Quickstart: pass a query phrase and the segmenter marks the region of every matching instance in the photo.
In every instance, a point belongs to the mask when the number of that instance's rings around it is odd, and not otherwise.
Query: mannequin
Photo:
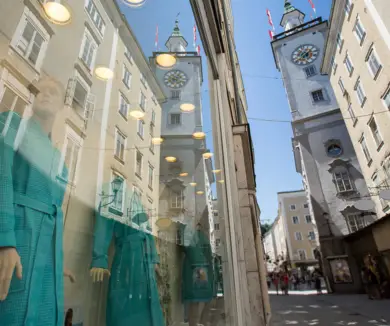
[[[201,321],[201,319],[205,305],[213,299],[214,293],[214,283],[211,245],[208,238],[201,229],[201,224],[197,224],[196,230],[193,234],[191,239],[188,245],[184,247],[185,258],[183,264],[183,273],[182,296],[184,303],[188,304],[188,312],[189,326],[197,326]]]
[[[93,282],[102,282],[105,274],[110,277],[109,288],[107,303],[106,324],[110,326],[126,326],[131,325],[154,326],[164,326],[164,321],[157,286],[155,271],[156,266],[159,262],[153,236],[145,231],[148,218],[147,213],[137,213],[131,221],[141,227],[137,229],[117,221],[109,219],[97,214],[95,226],[91,275]],[[114,235],[115,253],[110,273],[108,267],[108,259],[107,254],[110,243]]]
[[[62,240],[63,217],[61,208],[66,184],[66,170],[62,174],[62,181],[57,178],[61,160],[61,154],[52,144],[50,135],[57,112],[63,107],[64,92],[62,87],[56,80],[45,78],[40,80],[37,86],[40,92],[35,99],[31,117],[23,120],[17,113],[8,111],[0,114],[0,224],[0,275],[6,276],[0,280],[0,320],[2,325],[20,326],[24,325],[55,326],[63,326],[64,320],[63,297],[63,275],[67,276],[74,282],[74,278],[70,271],[63,271]]]

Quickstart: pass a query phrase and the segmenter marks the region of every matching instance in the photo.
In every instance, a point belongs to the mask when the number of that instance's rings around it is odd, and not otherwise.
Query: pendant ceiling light
[[[182,103],[180,106],[180,110],[183,112],[187,113],[191,112],[195,110],[195,105],[194,105],[190,103]]]
[[[158,226],[160,230],[168,229],[172,224],[172,220],[170,218],[166,218],[166,217],[164,218],[159,218],[156,222],[157,228]]]
[[[194,187],[198,184],[195,182],[190,182],[190,184],[189,182],[190,186]]]
[[[180,177],[184,177],[188,176],[188,173],[187,172],[183,172],[179,174]]]
[[[218,181],[219,183],[223,184],[224,182],[224,180],[222,179]]]
[[[205,152],[207,153],[203,153],[202,155],[204,159],[210,159],[213,155],[213,153],[209,152]]]
[[[69,8],[62,3],[64,1],[55,0],[57,1],[51,0],[53,1],[47,1],[47,2],[43,4],[43,8],[46,18],[51,22],[58,25],[65,25],[71,22],[71,13]]]
[[[157,145],[161,145],[163,143],[164,139],[160,137],[153,137],[152,140],[152,144]]]
[[[104,66],[100,66],[95,69],[95,76],[99,79],[103,81],[107,81],[113,78],[114,74],[114,72],[109,68]]]
[[[199,132],[194,132],[192,136],[193,138],[197,140],[201,140],[205,138],[206,135],[205,134],[203,131],[197,131]]]
[[[165,160],[170,163],[173,163],[177,161],[177,158],[173,156],[169,156],[165,157]]]
[[[136,108],[137,109],[134,109],[129,112],[129,116],[130,116],[135,119],[138,120],[140,120],[144,118],[145,114],[145,112],[140,109]]]
[[[146,3],[146,0],[122,0],[123,3],[130,7],[137,8],[141,7],[142,6]]]
[[[169,69],[173,67],[176,63],[177,60],[176,59],[174,55],[167,53],[161,53],[156,56],[156,63],[159,68],[164,69]]]
[[[196,194],[201,195],[205,194],[204,193],[203,191],[197,191]]]
[[[219,174],[222,170],[220,169],[216,169],[211,171],[215,174]]]

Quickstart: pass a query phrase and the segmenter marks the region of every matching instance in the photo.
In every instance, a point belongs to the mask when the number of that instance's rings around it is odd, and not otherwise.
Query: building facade
[[[328,35],[323,57],[322,71],[328,75],[360,164],[364,178],[370,190],[371,199],[375,204],[378,219],[390,212],[390,201],[381,198],[380,193],[390,187],[390,81],[389,77],[390,65],[387,59],[390,54],[390,48],[389,19],[384,16],[386,11],[390,9],[390,4],[385,1],[358,1],[345,0],[333,2]]]
[[[274,36],[272,46],[276,64],[278,69],[282,74],[292,115],[293,138],[292,142],[296,168],[302,176],[311,214],[316,224],[320,242],[324,271],[333,290],[354,291],[355,284],[339,282],[332,274],[333,258],[346,255],[349,257],[351,266],[356,266],[352,258],[347,255],[346,248],[340,243],[336,245],[335,239],[354,232],[375,221],[375,210],[363,211],[355,207],[356,202],[368,195],[368,190],[361,171],[357,157],[328,77],[320,73],[321,64],[328,28],[327,23],[320,18],[304,23],[305,15],[286,1],[284,14],[281,21],[284,32]],[[358,273],[355,267],[353,273]]]
[[[300,191],[278,192],[278,199],[281,219],[285,230],[285,242],[287,243],[288,257],[289,257],[288,261],[292,268],[300,269],[303,271],[309,268],[313,269],[318,263],[315,253],[319,243],[316,235],[315,228],[312,217],[310,214],[309,205],[307,200],[307,196],[304,190],[298,190]],[[274,237],[276,241],[283,238]]]

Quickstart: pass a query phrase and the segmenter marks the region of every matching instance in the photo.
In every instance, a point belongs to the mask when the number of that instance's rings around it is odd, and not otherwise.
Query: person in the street
[[[268,274],[267,277],[267,283],[268,289],[270,289],[272,281],[270,274]]]
[[[321,283],[321,279],[319,273],[316,273],[314,277],[315,281],[315,287],[317,291],[317,295],[322,294]]]
[[[288,293],[289,287],[289,277],[288,272],[286,272],[282,275],[282,279],[284,290],[284,294],[286,295],[290,294]]]
[[[274,273],[273,276],[273,281],[277,294],[278,296],[279,294],[279,275],[276,273]]]
[[[361,269],[361,277],[365,292],[368,295],[369,299],[373,299],[372,296],[370,286],[369,288],[368,271],[367,269],[364,265]]]

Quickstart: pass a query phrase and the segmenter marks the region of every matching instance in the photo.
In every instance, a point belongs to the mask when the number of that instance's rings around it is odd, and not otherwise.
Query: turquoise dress
[[[211,246],[208,238],[202,231],[198,230],[192,235],[192,238],[188,246],[184,246],[185,257],[183,262],[182,291],[182,298],[183,302],[210,302],[215,295],[215,291],[213,265],[213,260]]]
[[[108,259],[107,255],[109,246],[112,238],[114,237],[115,252],[113,262],[110,270],[111,274],[109,281],[109,291],[107,299],[106,326],[127,326],[132,325],[141,326],[164,326],[164,320],[159,298],[158,290],[155,275],[155,264],[159,263],[158,257],[153,236],[150,234],[121,223],[112,219],[109,219],[97,214],[94,237],[92,267],[108,269]]]
[[[48,136],[44,134],[38,123],[30,119],[25,126],[25,133],[15,152],[14,147],[18,129],[22,121],[18,114],[11,112],[2,112],[0,118],[0,247],[15,247],[20,255],[23,269],[23,275],[22,280],[17,279],[15,275],[12,279],[9,293],[5,301],[0,302],[0,324],[6,326],[63,326],[64,321],[63,294],[63,262],[62,239],[63,216],[61,207],[63,199],[66,181],[57,178],[61,159],[61,155],[53,146]],[[67,179],[63,172],[62,176]]]

